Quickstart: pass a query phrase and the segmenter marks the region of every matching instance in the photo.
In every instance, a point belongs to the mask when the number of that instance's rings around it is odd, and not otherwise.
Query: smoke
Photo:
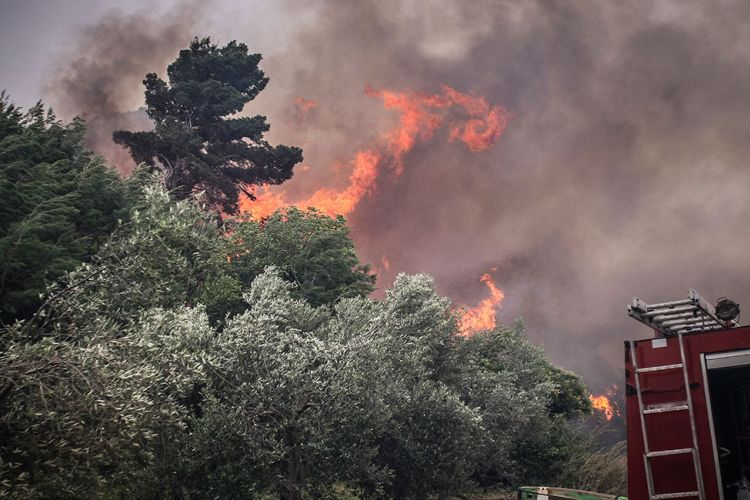
[[[478,277],[495,266],[492,277],[505,294],[497,321],[508,324],[523,316],[529,336],[557,362],[582,374],[595,391],[621,381],[622,340],[651,335],[645,327],[626,317],[625,308],[635,294],[650,302],[682,298],[692,286],[712,301],[722,294],[750,307],[750,260],[744,255],[750,239],[744,230],[750,217],[750,136],[750,65],[750,3],[657,0],[652,2],[522,2],[497,0],[414,2],[375,0],[357,2],[289,0],[276,6],[289,24],[277,51],[266,52],[256,32],[263,19],[240,26],[232,16],[216,20],[217,37],[223,30],[264,54],[263,68],[271,78],[270,86],[251,104],[249,112],[267,114],[271,125],[270,142],[304,146],[306,167],[282,187],[288,199],[305,199],[320,189],[341,189],[347,185],[351,158],[398,125],[399,115],[362,92],[367,87],[434,94],[446,85],[464,94],[483,97],[513,114],[504,134],[490,149],[476,152],[437,135],[405,153],[403,175],[379,177],[372,195],[363,198],[349,217],[361,259],[380,265],[379,287],[387,287],[399,271],[432,273],[440,290],[459,304],[476,305],[486,299],[487,289]],[[142,92],[140,81],[146,72],[163,69],[192,36],[190,20],[171,15],[157,21],[122,15],[83,33],[78,53],[88,54],[79,64],[67,64],[58,94],[72,112],[92,116],[134,109]],[[298,103],[310,101],[318,105],[303,114]]]
[[[351,2],[333,0],[320,4],[316,19],[298,33],[288,52],[267,61],[267,72],[290,87],[276,97],[280,104],[300,94],[319,103],[316,120],[305,133],[306,160],[312,167],[284,188],[307,193],[341,178],[336,165],[392,124],[395,117],[360,95],[365,86],[433,93],[443,84],[486,99],[514,113],[507,130],[491,150],[475,153],[438,139],[415,147],[405,158],[404,174],[396,180],[383,178],[375,196],[366,197],[349,217],[361,256],[368,262],[390,262],[380,268],[379,286],[386,287],[397,272],[429,272],[442,291],[460,304],[480,304],[487,294],[477,277],[496,265],[495,279],[506,295],[498,319],[508,324],[523,316],[529,336],[560,363],[581,373],[597,389],[621,381],[622,340],[651,335],[647,329],[625,316],[625,308],[635,294],[653,302],[684,297],[688,287],[695,287],[711,301],[724,294],[750,305],[750,284],[742,279],[750,264],[743,254],[749,238],[743,233],[750,213],[749,129],[750,75],[747,67],[750,7],[742,2],[723,2],[720,8],[706,2],[519,2],[446,0],[432,3],[387,1]],[[276,138],[299,143],[303,136],[291,129]],[[289,13],[305,3],[289,1]]]
[[[71,48],[61,54],[45,91],[57,114],[67,120],[78,115],[88,121],[86,142],[88,146],[102,154],[122,173],[128,174],[135,165],[127,151],[112,142],[112,132],[119,129],[136,130],[148,130],[153,126],[142,108],[144,101],[144,90],[142,82],[148,72],[157,72],[164,75],[167,64],[175,59],[180,49],[185,48],[194,36],[194,27],[205,6],[197,0],[183,0],[166,12],[141,11],[127,15],[114,10],[94,24],[83,27]]]

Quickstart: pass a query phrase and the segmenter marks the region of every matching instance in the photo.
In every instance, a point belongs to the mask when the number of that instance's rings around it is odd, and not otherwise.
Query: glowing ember
[[[616,412],[610,401],[608,397],[604,395],[598,395],[589,394],[589,398],[594,408],[602,412],[607,420],[612,420]]]
[[[341,191],[322,187],[305,199],[292,201],[286,199],[283,188],[262,187],[256,192],[256,201],[244,196],[240,201],[240,211],[250,212],[255,219],[266,217],[278,209],[288,206],[295,206],[303,208],[313,207],[329,215],[347,215],[354,211],[362,198],[374,192],[377,180],[384,166],[389,166],[397,177],[403,172],[405,155],[412,150],[418,140],[427,141],[446,121],[450,131],[449,139],[462,141],[473,152],[486,149],[495,143],[505,129],[511,117],[510,113],[498,106],[491,106],[485,98],[463,94],[448,86],[442,86],[442,93],[431,95],[413,92],[395,92],[387,90],[377,90],[368,86],[365,90],[365,95],[382,99],[385,108],[400,111],[399,123],[368,149],[357,153],[351,164],[352,168],[347,187]],[[303,114],[317,106],[317,102],[299,97],[294,100],[298,111]],[[451,108],[456,108],[457,113],[447,113]],[[466,115],[461,119],[455,119],[456,114]]]
[[[491,295],[482,301],[478,306],[461,311],[460,326],[461,333],[464,335],[470,335],[479,331],[494,329],[496,325],[496,311],[501,305],[504,295],[503,291],[497,287],[489,273],[484,273],[480,280],[486,285]],[[491,269],[494,272],[496,268]]]

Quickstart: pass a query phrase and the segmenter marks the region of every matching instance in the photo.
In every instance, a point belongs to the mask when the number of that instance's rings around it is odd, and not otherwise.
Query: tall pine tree
[[[281,145],[273,147],[262,136],[270,127],[264,116],[228,118],[239,112],[265,88],[269,80],[258,66],[262,55],[249,53],[246,45],[233,41],[222,47],[212,44],[209,38],[195,39],[167,69],[169,83],[151,73],[144,79],[147,112],[155,124],[155,130],[143,132],[117,131],[113,134],[114,141],[127,147],[137,163],[144,163],[163,173],[166,186],[175,198],[184,199],[196,191],[205,191],[208,202],[229,214],[237,213],[240,190],[252,198],[251,186],[261,184],[279,184],[291,177],[293,166],[302,160],[302,149]]]

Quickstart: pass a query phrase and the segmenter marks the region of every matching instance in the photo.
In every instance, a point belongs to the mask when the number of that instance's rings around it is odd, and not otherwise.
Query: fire
[[[489,273],[484,273],[479,280],[486,285],[489,291],[490,296],[482,301],[477,306],[461,311],[460,324],[460,330],[463,335],[470,335],[479,331],[493,329],[496,325],[496,311],[501,305],[504,298],[504,293],[495,283]],[[493,273],[497,268],[492,268]]]
[[[367,150],[359,152],[352,163],[353,169],[349,177],[349,185],[342,191],[324,188],[318,190],[305,200],[292,203],[287,200],[283,192],[276,193],[266,189],[261,190],[254,201],[245,198],[241,199],[240,207],[243,212],[249,211],[256,220],[269,216],[278,209],[288,206],[295,206],[304,208],[313,207],[320,211],[329,215],[346,215],[352,212],[362,198],[373,191],[378,174],[381,158],[377,152]]]
[[[603,395],[598,395],[589,394],[589,398],[594,408],[602,412],[607,420],[612,420],[616,413],[617,413],[610,400],[607,396]]]
[[[365,95],[382,99],[385,108],[398,110],[401,114],[399,125],[384,135],[386,149],[393,159],[393,165],[396,175],[400,175],[403,171],[403,158],[414,146],[418,138],[424,140],[429,139],[441,124],[441,117],[429,111],[429,107],[445,107],[445,103],[437,96],[426,96],[414,93],[400,93],[384,90],[376,90],[368,85],[365,90]]]
[[[486,99],[471,97],[460,93],[449,87],[445,86],[443,89],[453,102],[463,107],[470,117],[467,121],[453,125],[451,129],[451,140],[460,140],[471,150],[475,152],[486,149],[496,142],[505,130],[512,115],[500,107],[490,105]]]
[[[493,106],[484,98],[464,94],[448,86],[443,86],[440,93],[432,95],[408,91],[398,92],[387,90],[376,90],[368,85],[364,92],[366,96],[381,99],[385,108],[400,112],[399,123],[380,138],[369,148],[357,153],[352,161],[347,187],[340,191],[323,187],[304,199],[291,201],[287,199],[283,190],[262,187],[257,191],[255,201],[245,196],[240,201],[240,211],[250,212],[255,219],[266,217],[278,209],[288,206],[295,206],[303,208],[313,207],[329,215],[347,215],[353,212],[361,200],[375,192],[377,180],[385,166],[390,168],[397,178],[403,171],[405,157],[419,141],[428,141],[443,124],[447,123],[450,141],[459,140],[474,152],[486,149],[493,145],[503,133],[511,117],[510,113],[500,106]],[[299,112],[306,112],[317,106],[317,102],[299,97],[294,101]],[[464,116],[456,119],[458,113]],[[448,112],[454,107],[456,112]]]
[[[350,214],[362,198],[374,190],[381,160],[381,155],[374,151],[369,150],[358,152],[353,162],[354,169],[349,177],[349,185],[341,192],[329,189],[320,189],[304,202],[304,206],[310,206],[315,207],[319,210],[328,214]]]
[[[251,212],[253,218],[257,220],[268,217],[278,209],[289,205],[285,199],[283,192],[276,193],[263,189],[256,196],[256,200],[251,200],[243,195],[240,199],[239,205],[242,212]]]

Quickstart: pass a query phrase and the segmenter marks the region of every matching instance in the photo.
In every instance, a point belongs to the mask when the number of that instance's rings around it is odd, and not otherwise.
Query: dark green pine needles
[[[261,184],[279,184],[291,178],[293,166],[302,161],[302,149],[283,145],[271,146],[262,136],[270,127],[264,116],[227,118],[239,112],[264,89],[269,80],[259,68],[261,54],[249,54],[246,45],[232,41],[222,48],[212,43],[209,38],[196,38],[167,69],[169,84],[150,72],[144,80],[147,112],[155,124],[155,130],[144,132],[116,131],[112,136],[116,143],[126,146],[137,163],[144,163],[163,172],[166,186],[175,198],[183,199],[198,191],[204,191],[208,202],[225,213],[237,213],[240,190],[252,198],[251,186]]]

